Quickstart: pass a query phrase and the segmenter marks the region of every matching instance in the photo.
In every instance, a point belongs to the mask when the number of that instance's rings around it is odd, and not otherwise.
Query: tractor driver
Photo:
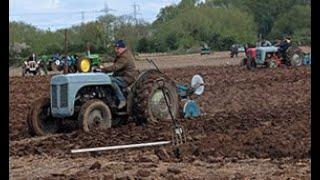
[[[280,44],[279,47],[279,51],[283,58],[284,56],[285,58],[285,53],[287,49],[291,46],[291,39],[290,37],[286,37]]]
[[[113,82],[117,98],[118,98],[119,102],[118,109],[125,107],[126,103],[126,99],[123,94],[121,89],[123,89],[129,86],[136,80],[137,74],[137,73],[134,62],[134,57],[132,53],[127,49],[125,44],[123,40],[117,40],[114,45],[115,47],[116,57],[113,62],[113,65],[109,66],[104,65],[106,64],[100,65],[101,72],[113,72],[113,76],[111,78],[112,82]]]

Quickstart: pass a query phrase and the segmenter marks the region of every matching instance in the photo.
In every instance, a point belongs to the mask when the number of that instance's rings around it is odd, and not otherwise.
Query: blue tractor
[[[299,48],[294,46],[290,46],[286,49],[282,49],[276,46],[269,46],[265,47],[257,47],[256,50],[256,55],[253,61],[254,62],[248,63],[249,65],[248,69],[254,68],[258,66],[265,66],[270,68],[274,68],[278,67],[283,64],[283,65],[292,66],[301,66],[303,62],[303,58],[304,58],[302,50]]]
[[[32,103],[29,109],[27,121],[31,135],[43,135],[57,133],[63,129],[62,122],[66,119],[70,119],[77,123],[79,128],[86,132],[90,132],[97,128],[107,129],[114,125],[131,120],[141,123],[152,121],[156,122],[165,119],[172,118],[178,118],[180,114],[179,107],[179,100],[186,99],[193,93],[202,94],[204,86],[200,78],[195,78],[191,87],[177,84],[166,75],[155,69],[143,71],[134,83],[129,87],[122,90],[127,99],[127,106],[122,109],[117,108],[118,101],[115,97],[115,92],[110,77],[112,73],[107,74],[99,72],[93,73],[75,73],[53,76],[51,80],[50,97],[44,97],[39,99]],[[196,117],[200,115],[200,111],[195,102],[190,100],[185,103],[184,117]]]

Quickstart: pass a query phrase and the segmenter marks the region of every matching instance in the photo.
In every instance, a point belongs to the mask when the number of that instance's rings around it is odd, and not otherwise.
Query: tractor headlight
[[[56,60],[55,63],[58,67],[60,64],[60,60]]]

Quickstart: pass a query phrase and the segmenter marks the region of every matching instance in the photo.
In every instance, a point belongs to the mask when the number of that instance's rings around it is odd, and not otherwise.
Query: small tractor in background
[[[156,122],[165,119],[171,119],[176,123],[181,111],[183,116],[187,118],[200,116],[201,113],[195,101],[190,98],[192,94],[201,95],[204,89],[203,79],[198,74],[193,78],[190,86],[178,84],[157,68],[143,71],[132,85],[122,90],[127,100],[127,106],[119,110],[117,106],[119,102],[115,95],[115,91],[110,77],[113,73],[90,72],[92,73],[73,73],[53,76],[51,80],[50,97],[43,97],[33,102],[29,108],[27,121],[31,135],[43,135],[55,133],[64,128],[61,125],[64,119],[71,119],[85,132],[92,131],[97,128],[107,129],[114,125],[124,123],[131,120],[138,123],[146,123],[150,121]],[[181,101],[184,107],[182,111],[178,109],[180,105],[179,101]]]
[[[68,69],[68,73],[82,72],[86,73],[95,71],[99,66],[101,63],[101,59],[98,54],[90,54],[90,51],[86,52],[88,53],[82,54],[78,54],[63,56],[65,55],[58,57],[54,57],[53,59],[55,66],[55,67],[58,71],[62,71],[63,70],[65,66],[65,62],[67,62]]]
[[[275,68],[281,66],[281,65],[294,66],[299,66],[303,64],[303,60],[304,56],[302,50],[299,48],[295,46],[290,46],[286,49],[284,50],[280,50],[280,48],[275,46],[267,46],[265,47],[255,47],[257,48],[251,47],[247,49],[246,50],[246,56],[247,57],[242,60],[241,65],[246,65],[248,69],[250,69],[255,68],[259,66],[263,66],[271,68]]]
[[[78,71],[81,72],[91,72],[96,71],[101,63],[101,59],[99,55],[97,54],[91,54],[89,49],[85,54],[86,55],[82,55],[78,60],[77,67],[78,65]]]
[[[244,45],[240,44],[233,44],[230,49],[230,57],[233,58],[234,56],[238,57],[238,53],[243,52],[245,52],[245,48]]]
[[[37,75],[41,75],[41,71],[43,71],[43,66],[44,66],[42,61],[36,58],[35,54],[33,54],[25,61],[24,62],[22,66],[22,75],[23,77],[27,75],[33,75],[33,76]]]
[[[50,71],[56,71],[57,69],[56,65],[55,64],[55,60],[54,56],[55,58],[54,54],[53,56],[45,55],[41,55],[43,56],[39,56],[41,57],[39,58],[42,63],[44,71],[45,71],[45,74],[49,73],[47,72]]]
[[[200,55],[202,56],[203,55],[210,55],[212,53],[211,50],[206,43],[204,43],[202,48],[201,49]]]
[[[74,73],[78,71],[78,67],[77,64],[78,60],[78,56],[76,55],[60,55],[62,56],[57,55],[52,57],[55,65],[55,69],[59,71],[63,71],[66,65],[68,68],[68,73]]]

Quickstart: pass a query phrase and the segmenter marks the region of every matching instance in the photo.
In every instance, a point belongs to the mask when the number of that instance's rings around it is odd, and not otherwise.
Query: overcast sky
[[[104,4],[106,3],[109,9],[113,9],[113,11],[109,11],[109,13],[117,16],[120,15],[133,15],[133,7],[134,1],[140,8],[138,18],[142,18],[146,21],[150,22],[154,21],[161,7],[173,4],[177,4],[181,0],[9,0],[9,20],[22,21],[32,24],[39,28],[44,29],[50,28],[52,30],[65,27],[69,27],[74,24],[79,24],[82,20],[82,16],[81,11],[85,11],[84,16],[85,22],[94,20],[94,18],[104,14],[93,12],[104,9]]]

